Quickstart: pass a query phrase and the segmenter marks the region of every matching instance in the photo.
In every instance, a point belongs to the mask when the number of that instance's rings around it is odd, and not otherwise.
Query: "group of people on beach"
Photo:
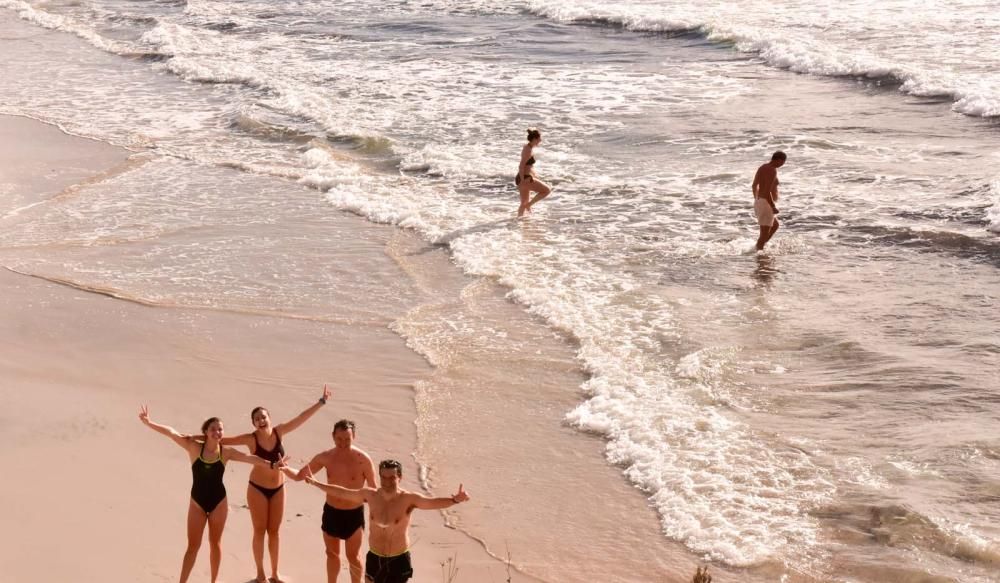
[[[190,460],[193,482],[187,516],[187,546],[184,554],[179,582],[186,583],[194,566],[207,524],[209,536],[211,582],[217,582],[221,558],[221,540],[228,513],[227,494],[223,481],[226,462],[235,461],[252,464],[246,496],[253,528],[252,550],[257,572],[256,583],[282,583],[279,573],[279,532],[284,510],[286,478],[314,485],[326,493],[321,524],[326,552],[327,583],[336,582],[341,566],[341,540],[352,583],[361,583],[363,576],[369,583],[403,583],[412,577],[409,530],[411,514],[416,509],[444,509],[470,499],[461,484],[455,496],[431,497],[401,489],[402,463],[392,459],[382,460],[378,466],[379,486],[375,480],[376,466],[367,454],[353,445],[356,434],[355,422],[345,419],[338,421],[333,428],[334,447],[316,455],[300,469],[290,467],[282,439],[300,427],[327,403],[332,392],[325,386],[318,401],[287,422],[274,425],[266,408],[257,406],[250,412],[254,431],[233,437],[225,437],[222,420],[214,416],[202,423],[200,435],[184,434],[168,426],[152,422],[147,406],[141,406],[139,418],[145,425],[171,439],[186,451]],[[365,504],[371,522],[366,560],[363,567],[360,554],[365,526]],[[271,576],[265,576],[264,561],[265,537],[270,560]],[[313,475],[325,468],[327,482],[320,482]],[[250,453],[244,453],[232,446],[245,446]]]
[[[765,245],[773,236],[780,225],[776,216],[779,212],[776,206],[778,195],[778,184],[777,169],[784,165],[788,155],[781,151],[775,151],[770,161],[760,166],[755,175],[751,186],[754,197],[754,213],[761,231],[756,242],[756,251],[763,251]],[[521,218],[526,212],[530,212],[532,206],[549,195],[552,189],[537,177],[534,166],[536,162],[533,149],[543,140],[540,131],[530,127],[527,131],[527,142],[522,148],[518,170],[514,181],[520,195],[520,203],[516,215]]]

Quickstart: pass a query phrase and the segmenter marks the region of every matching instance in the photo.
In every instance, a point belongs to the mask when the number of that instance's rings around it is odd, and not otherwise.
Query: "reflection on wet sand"
[[[762,253],[757,253],[756,258],[756,267],[753,272],[752,276],[758,283],[765,286],[769,286],[779,270],[775,266],[775,261],[772,256]]]

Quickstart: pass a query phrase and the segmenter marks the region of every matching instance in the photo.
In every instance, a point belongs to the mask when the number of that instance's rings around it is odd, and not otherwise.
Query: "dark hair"
[[[540,131],[535,128],[529,128],[527,131],[527,139],[529,142],[533,140],[541,137]]]
[[[251,410],[251,420],[253,421],[257,413],[262,411],[266,411],[266,407],[258,406]]]
[[[775,151],[772,156],[771,160],[773,161],[777,161],[779,160],[783,161],[787,159],[787,155],[782,151]]]
[[[346,419],[342,419],[335,423],[333,431],[334,433],[338,431],[350,430],[352,434],[356,433],[355,421],[350,420]]]
[[[205,421],[202,425],[201,430],[204,435],[211,424],[222,421],[217,417],[211,417]]]
[[[384,469],[395,469],[397,476],[402,477],[402,464],[398,461],[391,459],[382,460],[379,464],[379,473]]]

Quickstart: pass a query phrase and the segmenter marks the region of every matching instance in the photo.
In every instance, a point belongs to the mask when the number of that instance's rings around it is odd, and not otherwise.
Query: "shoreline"
[[[153,418],[187,432],[210,414],[223,417],[228,435],[248,431],[247,411],[260,402],[280,421],[308,405],[326,381],[334,391],[331,403],[287,440],[295,464],[332,445],[326,431],[343,415],[359,421],[358,445],[377,461],[388,453],[408,461],[403,486],[417,490],[414,384],[431,372],[427,363],[390,330],[284,317],[145,305],[106,294],[5,269],[0,274],[5,349],[0,372],[7,381],[1,393],[16,417],[6,419],[0,436],[15,444],[13,462],[35,478],[3,486],[5,499],[22,500],[11,519],[20,526],[20,542],[6,547],[1,560],[12,579],[170,580],[176,576],[184,543],[183,524],[189,479],[179,451],[141,426],[134,416],[140,403],[150,404]],[[6,177],[8,189],[44,198],[105,174],[129,160],[126,151],[68,134],[35,119],[2,115],[0,128],[26,130],[40,165],[76,169],[38,183],[33,166],[23,167],[23,175]],[[442,514],[426,512],[413,517],[414,565],[421,581],[457,557],[461,580],[499,580],[508,576],[506,566],[486,554],[479,541],[446,526]],[[282,531],[282,570],[294,580],[319,580],[324,572],[324,556],[318,526],[323,496],[292,484]],[[243,483],[249,469],[234,463],[227,481],[231,513],[224,540],[223,578],[229,581],[253,572]],[[54,524],[62,538],[75,541],[57,562],[44,558]],[[344,228],[396,231],[343,215]],[[202,549],[193,577],[207,576],[207,550]],[[108,574],[106,548],[125,558]],[[72,486],[51,479],[53,463]],[[128,463],[110,463],[101,452],[109,452]],[[535,581],[514,571],[511,581]],[[304,336],[313,338],[312,343],[290,343]],[[44,158],[45,152],[61,152],[59,157]],[[94,147],[104,150],[95,162]],[[135,518],[150,526],[136,528]]]
[[[13,395],[6,425],[27,483],[8,486],[17,505],[40,509],[46,524],[19,508],[11,517],[39,535],[30,544],[43,548],[65,538],[106,559],[120,532],[152,532],[159,551],[174,544],[140,506],[112,506],[145,496],[153,520],[188,487],[179,464],[173,490],[148,486],[150,469],[165,476],[177,454],[131,433],[126,403],[151,395],[154,418],[190,431],[208,414],[223,415],[229,434],[249,430],[246,407],[264,404],[281,422],[315,398],[316,383],[337,381],[336,405],[288,440],[289,453],[304,457],[329,446],[329,422],[344,415],[359,420],[359,445],[376,457],[406,459],[404,486],[449,495],[462,482],[474,502],[423,520],[416,552],[440,555],[418,569],[417,580],[437,581],[446,558],[512,565],[543,581],[690,581],[695,564],[710,560],[716,581],[943,580],[993,581],[999,540],[989,496],[998,456],[991,432],[991,371],[996,369],[1000,247],[983,238],[996,193],[991,130],[943,106],[851,80],[788,72],[710,44],[540,19],[538,14],[408,4],[386,16],[371,3],[249,7],[108,4],[18,7],[0,12],[0,111],[29,118],[11,120],[27,129],[0,140],[10,153],[0,173],[0,265],[32,277],[3,274],[6,352],[0,359]],[[788,151],[786,227],[765,255],[744,255],[756,235],[745,192],[755,168],[776,149]],[[539,169],[558,191],[527,220],[512,219],[517,197],[508,176],[524,126],[540,124],[547,137]],[[287,516],[288,567],[313,566],[316,530],[311,495],[289,486],[302,516]],[[807,4],[749,25],[756,33],[793,38],[818,16]],[[929,11],[909,11],[917,31],[981,41],[987,37],[961,34],[976,7],[942,27]],[[431,533],[441,521],[455,528],[451,555]],[[923,63],[927,47],[903,43],[892,50]],[[892,29],[876,26],[855,56]],[[244,485],[228,480],[236,513]],[[41,569],[52,569],[37,550],[26,551]],[[484,552],[461,551],[472,538]],[[225,544],[243,553],[245,539]],[[475,575],[464,566],[455,583]]]

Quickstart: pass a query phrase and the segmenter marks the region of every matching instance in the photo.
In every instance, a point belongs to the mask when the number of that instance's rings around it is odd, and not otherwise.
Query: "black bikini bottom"
[[[276,488],[266,488],[255,483],[251,481],[249,485],[253,486],[256,489],[268,499],[270,499],[285,486],[283,483]]]

